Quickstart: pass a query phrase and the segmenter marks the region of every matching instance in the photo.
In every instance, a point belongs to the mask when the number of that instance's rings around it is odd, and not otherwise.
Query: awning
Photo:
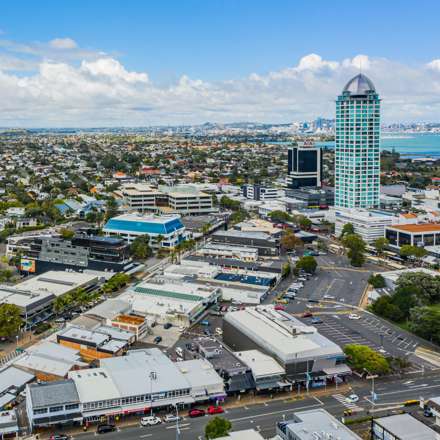
[[[276,381],[269,381],[271,382],[257,383],[256,387],[257,391],[272,389],[281,387],[279,386],[280,382]]]
[[[328,375],[351,374],[350,373],[352,372],[350,368],[350,367],[345,364],[341,364],[334,367],[323,369],[323,372]]]

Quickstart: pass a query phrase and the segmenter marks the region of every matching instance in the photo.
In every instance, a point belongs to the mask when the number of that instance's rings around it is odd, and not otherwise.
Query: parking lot
[[[332,314],[328,312],[321,313],[320,309],[316,308],[311,310],[314,316],[319,316],[322,323],[316,324],[312,324],[312,318],[301,318],[299,319],[309,325],[315,325],[320,333],[342,347],[349,344],[356,344],[365,345],[388,356],[407,358],[413,365],[413,370],[420,370],[422,367],[426,369],[435,369],[435,366],[415,355],[415,351],[421,342],[417,337],[377,318],[372,314],[364,312],[355,312],[361,319],[349,319],[349,313]]]

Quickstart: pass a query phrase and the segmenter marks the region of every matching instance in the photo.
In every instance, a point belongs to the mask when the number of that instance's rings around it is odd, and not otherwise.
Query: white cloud
[[[55,38],[49,42],[49,46],[55,49],[74,49],[78,47],[76,42],[72,39],[70,38]]]
[[[0,47],[14,47],[14,52],[33,56],[31,61],[24,57],[4,56],[0,55],[0,126],[87,126],[197,123],[209,120],[223,122],[242,120],[269,122],[284,122],[314,118],[320,115],[328,117],[334,116],[334,100],[347,81],[361,69],[371,78],[382,98],[383,121],[416,120],[437,120],[440,113],[440,58],[422,65],[410,66],[387,59],[361,55],[340,60],[326,60],[314,53],[302,57],[295,65],[265,74],[252,73],[246,78],[214,82],[191,78],[184,75],[176,82],[167,86],[159,86],[150,80],[147,73],[129,70],[114,57],[79,48],[51,48],[53,40],[45,45],[26,45],[9,42]],[[18,74],[14,70],[26,70],[33,67],[34,71]]]

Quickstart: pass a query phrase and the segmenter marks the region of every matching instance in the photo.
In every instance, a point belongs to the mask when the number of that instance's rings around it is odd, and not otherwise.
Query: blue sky
[[[393,105],[399,105],[410,81],[422,80],[436,88],[439,80],[432,72],[440,69],[440,63],[429,64],[440,58],[439,1],[420,0],[416,4],[408,0],[331,1],[233,0],[116,1],[53,0],[3,1],[0,17],[0,73],[0,99],[9,97],[2,94],[2,80],[5,89],[14,83],[23,96],[6,111],[0,109],[0,125],[13,123],[29,125],[46,122],[20,110],[20,106],[42,94],[46,68],[50,69],[50,80],[90,88],[97,85],[98,77],[105,76],[100,88],[109,82],[108,76],[117,70],[118,85],[133,97],[132,102],[116,97],[110,102],[93,89],[94,101],[87,104],[82,96],[74,106],[75,96],[70,96],[70,109],[58,95],[63,85],[52,91],[46,102],[38,102],[38,108],[48,107],[47,124],[81,124],[80,112],[91,112],[99,105],[117,105],[126,115],[121,120],[124,124],[153,123],[164,121],[172,123],[212,120],[228,121],[232,118],[283,121],[322,115],[331,116],[331,101],[349,75],[356,72],[356,64],[344,62],[365,55],[372,78]],[[426,97],[423,89],[414,92],[415,102],[403,111],[389,110],[386,119],[428,119],[437,109],[437,99]],[[324,91],[308,80],[303,68],[301,75],[288,70],[298,66],[301,59],[312,54],[318,55],[324,62],[313,65],[312,74],[329,82],[329,89]],[[399,89],[385,73],[392,67],[402,72],[400,97]],[[107,125],[116,124],[120,116],[116,111],[99,122]],[[256,103],[251,101],[259,92],[263,107],[260,112],[249,111]],[[293,106],[280,101],[280,91],[284,86]],[[131,76],[129,81],[118,69],[148,76],[148,85],[143,76]],[[105,58],[108,64],[100,63],[98,71],[89,64]],[[166,109],[174,109],[181,104],[184,110],[175,112]],[[253,74],[258,76],[250,83],[246,80]],[[304,87],[300,94],[294,94],[299,86]],[[81,86],[78,74],[86,82]],[[20,84],[19,78],[26,78],[25,84]],[[280,112],[273,108],[280,102]],[[88,114],[83,121],[91,120]],[[315,103],[308,108],[308,101]]]

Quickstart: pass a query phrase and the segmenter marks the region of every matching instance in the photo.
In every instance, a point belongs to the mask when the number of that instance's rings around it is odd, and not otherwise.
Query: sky
[[[361,70],[371,78],[383,99],[383,122],[440,121],[440,29],[438,22],[440,3],[436,0],[371,0],[367,1],[323,0],[95,0],[4,0],[0,16],[0,127],[78,127],[167,125],[248,121],[282,123],[334,116],[334,100],[347,81]]]

